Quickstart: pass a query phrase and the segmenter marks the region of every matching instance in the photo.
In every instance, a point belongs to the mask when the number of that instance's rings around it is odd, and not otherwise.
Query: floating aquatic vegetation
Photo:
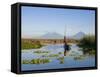
[[[65,54],[63,52],[59,52],[58,54]]]
[[[59,57],[59,54],[50,54],[48,55],[42,55],[42,57]]]
[[[61,65],[62,64],[64,63],[64,57],[59,57],[58,59]]]
[[[74,60],[84,60],[86,56],[85,55],[82,55],[74,57]]]
[[[42,64],[49,63],[51,60],[47,58],[45,59],[33,59],[31,60],[32,64]]]
[[[29,60],[22,60],[22,64],[31,64],[31,61]]]
[[[38,58],[38,59],[27,60],[23,60],[22,63],[23,64],[43,64],[51,62],[51,60],[47,58],[46,59],[42,59]]]
[[[45,53],[49,53],[49,51],[43,51],[37,50],[39,51],[34,51],[34,53],[40,54]]]
[[[58,54],[50,54],[49,57],[58,57],[60,55]]]

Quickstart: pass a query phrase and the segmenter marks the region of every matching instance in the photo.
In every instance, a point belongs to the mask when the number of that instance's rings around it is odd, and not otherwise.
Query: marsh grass
[[[93,35],[88,35],[86,36],[80,40],[80,44],[79,42],[78,46],[81,47],[84,53],[89,53],[91,55],[95,55],[95,51],[96,47],[95,44],[96,46],[95,40],[95,36]]]
[[[43,45],[38,41],[34,43],[26,41],[22,41],[21,44],[21,49],[37,49],[42,47]]]

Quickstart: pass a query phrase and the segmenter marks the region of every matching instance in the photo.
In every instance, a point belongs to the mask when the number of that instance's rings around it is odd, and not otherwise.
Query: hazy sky
[[[45,34],[49,32],[56,32],[60,34],[64,35],[64,30],[66,25],[66,35],[69,36],[73,35],[81,31],[82,32],[84,32],[86,34],[94,34],[95,30],[95,11],[93,10],[85,10],[71,9],[67,9],[51,8],[35,7],[22,6],[22,12],[21,10],[22,18],[21,16],[22,24],[22,37],[30,37],[39,36]]]

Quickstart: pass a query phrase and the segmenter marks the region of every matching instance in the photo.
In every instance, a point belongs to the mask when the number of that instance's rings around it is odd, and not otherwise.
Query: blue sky
[[[22,24],[22,37],[33,37],[40,36],[49,32],[56,32],[60,34],[64,35],[64,30],[66,25],[66,36],[71,36],[81,31],[82,32],[84,32],[86,34],[94,34],[95,30],[95,11],[93,10],[85,10],[71,9],[67,9],[51,8],[35,7],[22,6],[21,10],[22,18],[21,16]]]

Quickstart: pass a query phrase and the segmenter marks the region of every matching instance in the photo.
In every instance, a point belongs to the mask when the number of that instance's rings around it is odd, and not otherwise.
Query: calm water
[[[58,54],[59,52],[63,53],[58,55],[60,56],[56,57],[50,57],[51,62],[44,64],[23,64],[22,63],[21,68],[23,71],[28,70],[37,70],[48,69],[52,69],[65,68],[69,68],[84,67],[91,67],[95,66],[95,56],[84,55],[80,48],[76,45],[74,44],[71,45],[71,49],[65,57],[63,55],[64,47],[63,49],[63,44],[59,44],[55,45],[48,45],[43,47],[39,49],[22,50],[22,54],[21,59],[24,60],[30,60],[38,58],[47,58],[42,56],[45,55],[47,56],[51,54]],[[33,52],[38,50],[43,51],[47,51],[50,53],[45,53],[39,54]],[[60,58],[58,57],[64,57],[64,58],[63,61],[65,63],[60,64],[60,61],[56,58]],[[83,56],[81,57],[77,59],[77,57],[80,57],[78,56]]]

